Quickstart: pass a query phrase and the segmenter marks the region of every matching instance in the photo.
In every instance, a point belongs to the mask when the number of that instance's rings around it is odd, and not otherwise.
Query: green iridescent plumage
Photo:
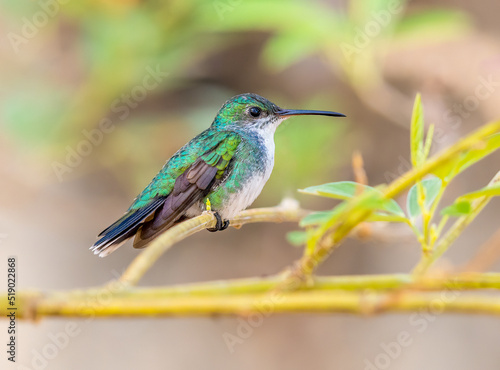
[[[206,130],[183,147],[167,162],[151,182],[137,198],[127,211],[134,211],[146,206],[159,196],[168,196],[173,189],[175,181],[180,175],[200,157],[208,164],[217,168],[217,178],[221,177],[230,160],[234,154],[241,139],[237,134],[229,132],[222,132]]]
[[[285,119],[293,115],[310,114],[337,116],[341,115],[335,112],[288,110],[280,108],[266,99],[254,94],[243,94],[232,98],[223,105],[209,128],[190,141],[172,156],[150,183],[136,198],[123,217],[101,232],[100,239],[90,248],[97,254],[104,257],[113,251],[129,238],[135,236],[134,247],[142,248],[160,233],[185,218],[194,217],[205,210],[205,202],[208,198],[218,220],[217,226],[211,231],[226,229],[228,222],[222,223],[222,219],[229,219],[251,204],[260,193],[271,173],[274,163],[274,143],[273,138],[276,127]]]
[[[240,136],[236,134],[228,134],[217,146],[215,150],[205,154],[201,157],[208,165],[214,166],[218,169],[216,179],[219,179],[223,176],[224,172],[235,153],[238,146],[241,140]]]

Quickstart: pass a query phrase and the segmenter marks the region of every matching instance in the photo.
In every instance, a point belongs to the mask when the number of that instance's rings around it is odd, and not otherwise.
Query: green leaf
[[[336,208],[332,210],[315,212],[308,215],[301,219],[299,223],[299,226],[303,227],[323,224],[324,223],[331,219],[334,215],[339,213],[340,207],[336,207]]]
[[[401,217],[406,217],[406,215],[397,202],[392,199],[388,199],[390,200],[385,201],[381,208],[380,209]]]
[[[500,134],[495,134],[488,138],[488,139],[484,145],[478,144],[478,149],[471,150],[466,153],[462,156],[458,162],[457,169],[458,170],[457,174],[461,172],[478,161],[484,158],[493,152],[500,148]]]
[[[432,177],[422,181],[422,184],[424,188],[425,196],[425,203],[426,207],[430,207],[431,206],[438,195],[441,189],[442,185],[442,180],[436,177]]]
[[[432,177],[430,178],[424,179],[421,183],[424,190],[424,205],[428,210],[433,203],[440,191],[442,186],[442,180],[436,177]],[[415,184],[408,193],[407,200],[407,209],[410,219],[414,219],[419,216],[422,212],[418,200],[418,184]]]
[[[298,191],[307,194],[345,200],[353,197],[357,194],[360,194],[366,192],[374,192],[381,194],[379,190],[370,186],[350,181],[343,181],[339,182],[329,183],[321,185],[309,187],[305,189],[301,189]],[[383,200],[380,210],[381,209],[399,216],[404,217],[406,216],[398,204],[393,199]]]
[[[288,233],[287,233],[286,237],[288,242],[294,246],[301,246],[305,244],[307,242],[308,238],[307,232],[303,231],[295,230],[297,231],[292,231]]]
[[[323,224],[332,218],[336,214],[338,213],[337,209],[333,209],[335,210],[315,212],[308,215],[301,220],[299,224],[302,227],[319,225]],[[409,221],[404,217],[401,216],[377,212],[371,215],[366,221],[369,222],[399,222],[406,223]]]
[[[423,156],[422,160],[424,161],[428,158],[430,151],[435,128],[434,124],[431,124],[428,129],[423,150]]]
[[[411,124],[411,158],[413,166],[416,167],[420,165],[422,161],[423,146],[424,126],[423,111],[420,94],[417,94],[414,104],[412,117]]]
[[[458,201],[452,205],[445,208],[441,211],[441,215],[445,215],[454,217],[458,217],[466,215],[470,213],[472,209],[470,202],[466,201]]]
[[[299,192],[314,195],[329,197],[337,199],[347,199],[351,198],[356,195],[357,190],[360,193],[368,189],[375,190],[374,188],[369,186],[350,181],[340,181],[342,182],[337,182],[314,186],[309,187],[305,189],[300,189]]]
[[[499,196],[500,194],[500,183],[494,183],[496,184],[489,185],[481,189],[474,192],[468,193],[460,197],[460,199],[473,199],[484,196]]]
[[[456,176],[467,168],[500,148],[500,134],[493,134],[484,141],[478,142],[476,148],[461,154],[458,158],[444,166],[442,166],[432,172],[433,174],[443,179],[447,183],[451,181]]]
[[[381,213],[377,212],[378,213],[373,213],[367,220],[367,222],[381,222],[379,221],[388,222],[395,222],[408,223],[408,219],[405,217]]]
[[[413,219],[417,217],[421,212],[420,207],[418,201],[418,192],[417,185],[414,185],[409,191],[407,197],[407,211],[410,218],[411,219]]]

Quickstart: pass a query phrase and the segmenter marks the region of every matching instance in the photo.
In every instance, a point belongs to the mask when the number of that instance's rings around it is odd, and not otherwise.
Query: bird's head
[[[245,129],[255,130],[256,129],[270,129],[274,130],[284,120],[292,116],[301,115],[317,115],[341,117],[345,117],[345,115],[340,113],[328,111],[304,110],[299,110],[283,109],[266,99],[256,94],[250,93],[238,95],[230,99],[222,106],[214,120],[212,126],[218,128],[228,128],[232,126],[238,126]]]

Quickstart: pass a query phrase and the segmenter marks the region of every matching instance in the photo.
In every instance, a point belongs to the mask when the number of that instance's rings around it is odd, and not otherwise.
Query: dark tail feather
[[[134,248],[143,248],[161,233],[174,225],[181,216],[182,209],[172,210],[172,197],[168,197],[162,206],[157,209],[152,217],[141,224],[134,240],[133,245]]]
[[[104,230],[99,235],[100,239],[90,248],[94,254],[104,257],[110,254],[125,242],[130,237],[134,236],[145,218],[146,218],[159,207],[163,204],[166,198],[162,197],[157,199],[147,206],[139,210],[128,212],[121,218]]]

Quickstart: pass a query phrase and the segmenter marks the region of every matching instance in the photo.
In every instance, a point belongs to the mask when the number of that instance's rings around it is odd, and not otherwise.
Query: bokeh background
[[[0,16],[0,205],[0,257],[18,256],[19,288],[49,290],[92,287],[115,278],[137,253],[129,244],[103,260],[88,251],[98,232],[119,217],[168,158],[189,139],[207,127],[224,101],[237,93],[256,92],[284,107],[327,109],[343,112],[349,117],[342,120],[302,117],[287,121],[276,133],[276,166],[272,177],[254,206],[273,206],[286,196],[296,197],[305,208],[324,209],[334,205],[296,193],[296,189],[329,181],[352,180],[351,157],[355,150],[362,152],[370,185],[388,182],[409,168],[409,128],[412,102],[417,91],[422,92],[427,124],[436,124],[435,152],[487,121],[500,117],[500,44],[499,3],[493,0],[471,1],[300,0],[187,0],[181,1],[48,0],[42,1],[2,1]],[[19,323],[18,365],[10,365],[1,354],[1,368],[46,369],[366,369],[403,330],[410,333],[411,343],[380,369],[497,369],[500,362],[498,347],[500,321],[491,317],[446,315],[425,319],[428,325],[415,327],[410,314],[373,317],[301,314],[269,317],[231,352],[224,340],[224,333],[236,334],[241,321],[236,318],[184,318],[79,320],[48,319],[35,323]],[[148,273],[141,285],[150,286],[274,274],[299,257],[301,252],[287,243],[285,235],[297,225],[254,224],[220,233],[200,233],[174,247]],[[408,272],[419,259],[418,243],[402,228],[375,229],[367,239],[346,241],[319,270],[329,275]],[[463,266],[498,227],[498,203],[493,201],[446,256],[442,267]],[[458,194],[484,186],[497,171],[500,158],[491,156],[456,179],[443,203],[448,205]],[[46,350],[69,323],[75,323],[78,333],[54,352]],[[3,321],[0,337],[8,340]]]

